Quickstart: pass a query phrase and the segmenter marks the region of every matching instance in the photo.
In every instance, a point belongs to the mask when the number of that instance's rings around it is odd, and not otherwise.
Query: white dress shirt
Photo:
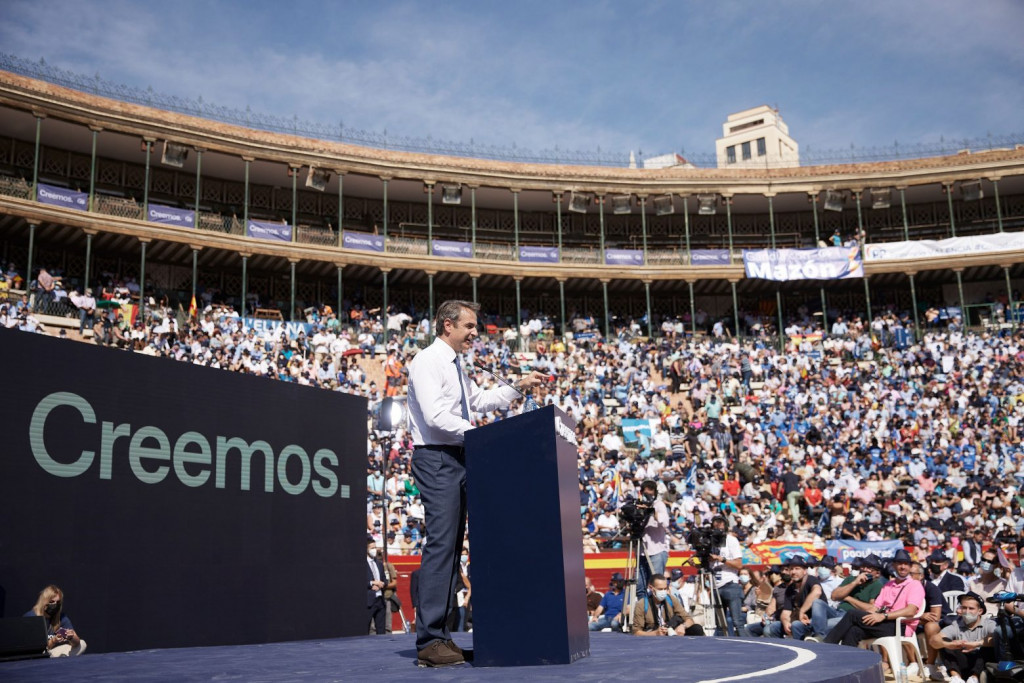
[[[440,338],[436,338],[431,345],[417,354],[409,365],[408,403],[412,436],[414,445],[463,445],[465,432],[473,427],[472,423],[462,417],[460,379],[464,388],[469,410],[475,412],[486,412],[507,406],[519,396],[515,390],[504,385],[488,390],[482,390],[469,378],[464,375],[460,377],[455,362],[456,354],[449,344]]]

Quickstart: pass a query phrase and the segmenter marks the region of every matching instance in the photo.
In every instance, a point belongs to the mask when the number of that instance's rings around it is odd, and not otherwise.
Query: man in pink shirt
[[[924,588],[922,582],[910,579],[911,557],[903,548],[896,552],[892,560],[892,567],[895,573],[894,578],[886,583],[876,599],[872,610],[850,610],[843,618],[827,635],[825,642],[856,647],[861,640],[895,635],[895,620],[902,617],[906,636],[912,636],[919,620],[915,618],[924,602]]]
[[[876,496],[875,492],[867,486],[867,481],[861,478],[859,488],[854,491],[852,495],[852,498],[866,506],[872,504]]]

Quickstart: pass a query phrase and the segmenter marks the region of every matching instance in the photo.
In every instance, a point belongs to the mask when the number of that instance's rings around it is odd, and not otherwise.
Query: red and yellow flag
[[[194,320],[197,315],[197,305],[196,298],[193,294],[190,304],[188,312],[189,318]]]

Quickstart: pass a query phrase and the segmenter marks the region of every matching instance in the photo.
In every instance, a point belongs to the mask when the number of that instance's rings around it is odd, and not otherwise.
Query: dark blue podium
[[[553,405],[468,431],[465,438],[471,563],[474,666],[510,666],[567,664],[590,654],[580,513],[579,479],[573,420]]]

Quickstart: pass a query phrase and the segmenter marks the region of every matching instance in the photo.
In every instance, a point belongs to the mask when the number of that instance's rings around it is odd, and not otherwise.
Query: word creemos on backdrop
[[[264,492],[273,494],[276,481],[282,491],[292,495],[300,495],[311,489],[317,496],[350,498],[350,486],[341,484],[338,477],[339,457],[332,449],[319,448],[310,456],[306,448],[296,444],[285,445],[277,454],[267,441],[217,435],[211,438],[195,431],[184,431],[174,441],[157,426],[143,426],[133,430],[129,423],[99,422],[98,447],[98,477],[107,480],[112,478],[114,446],[119,439],[128,439],[127,459],[132,473],[141,483],[156,484],[163,482],[172,471],[180,483],[192,488],[206,485],[213,479],[215,489],[226,489],[229,456],[235,454],[239,461],[238,488],[249,492],[253,458],[257,453],[262,457]],[[29,438],[32,455],[43,470],[56,477],[77,477],[87,472],[97,460],[97,451],[82,449],[70,463],[55,459],[46,446],[46,431],[59,429],[75,411],[84,424],[98,424],[96,412],[85,398],[71,392],[54,392],[41,399],[33,411],[29,427]],[[60,410],[60,419],[53,415]]]

